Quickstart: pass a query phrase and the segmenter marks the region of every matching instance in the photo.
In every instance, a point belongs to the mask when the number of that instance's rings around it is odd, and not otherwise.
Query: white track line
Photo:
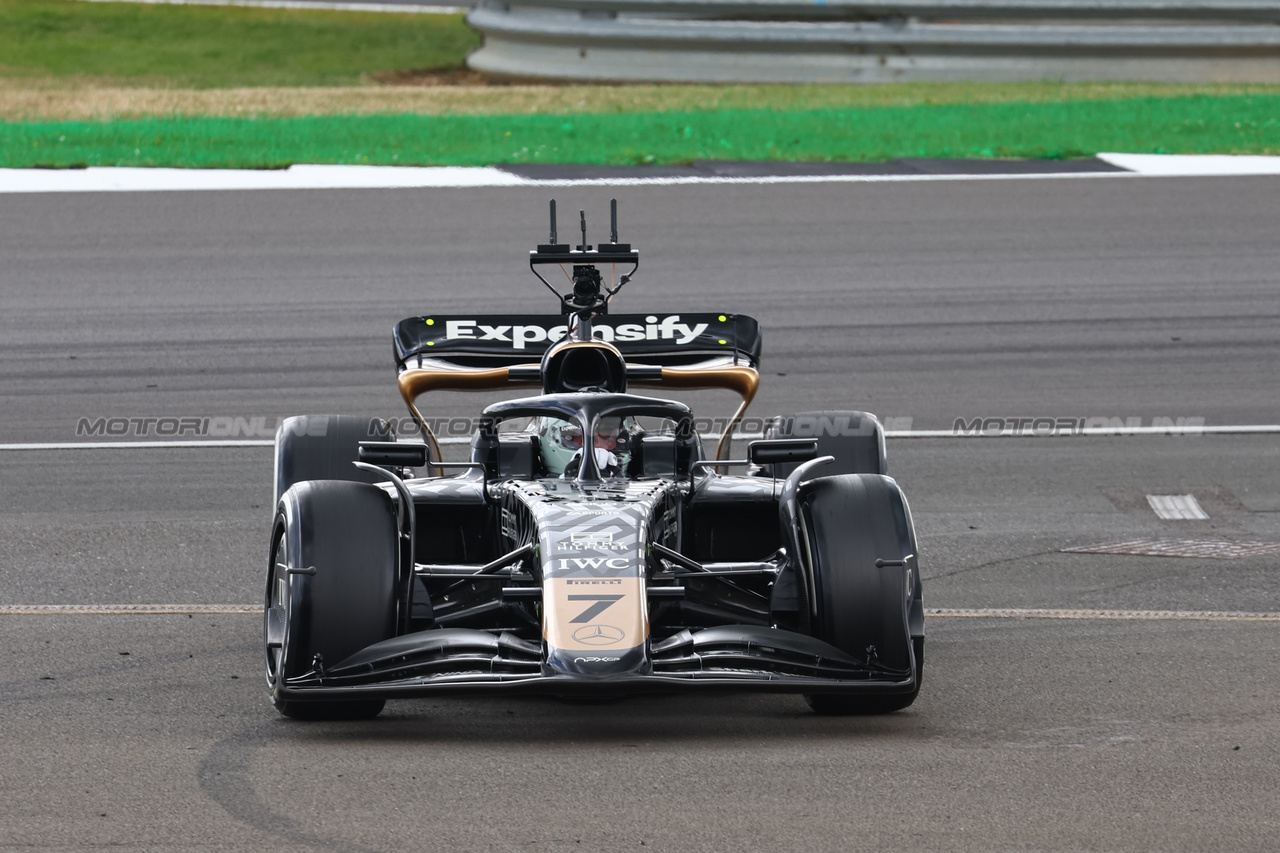
[[[1280,174],[1280,157],[1271,156],[1206,154],[1202,155],[1179,155],[1100,153],[1097,158],[1112,165],[1150,176],[1219,176],[1242,175],[1269,175]]]
[[[999,433],[970,433],[947,430],[892,430],[884,432],[887,439],[991,439],[1006,438],[1029,439],[1063,439],[1077,437],[1105,437],[1150,436],[1182,437],[1202,435],[1251,435],[1280,433],[1280,425],[1231,425],[1186,428],[1162,427],[1111,429],[1083,429],[1073,433],[1052,434],[1003,431]],[[0,444],[0,451],[115,450],[225,448],[272,447],[274,443],[272,439],[232,440],[131,441],[105,442],[36,442]],[[444,437],[437,440],[443,445],[461,445],[470,443],[470,437]],[[734,435],[734,440],[752,440],[762,438],[760,434]],[[702,437],[710,441],[720,439],[719,434],[707,434]]]
[[[796,175],[749,177],[706,176],[566,179],[528,179],[495,167],[432,167],[320,165],[300,164],[277,170],[192,169],[115,167],[91,167],[83,169],[0,169],[0,193],[305,189],[539,187],[562,187],[733,184],[759,185],[788,184],[977,181],[1059,180],[1184,176],[1280,175],[1280,157],[1212,155],[1147,155],[1099,154],[1100,159],[1133,171],[986,175]]]
[[[465,11],[467,7],[423,5],[402,5],[386,3],[368,3],[318,2],[314,0],[81,0],[87,2],[136,3],[154,5],[228,6],[237,7],[284,9],[303,9],[389,13],[455,14]]]
[[[583,187],[666,186],[707,184],[790,184],[908,182],[1141,177],[1134,172],[1062,173],[1022,175],[871,175],[730,177],[702,176],[638,178],[530,179],[493,167],[448,167],[293,165],[285,169],[268,170],[95,167],[80,169],[0,169],[0,193],[117,192],[167,191],[236,191],[259,190],[534,187]]]
[[[257,440],[191,440],[157,441],[84,442],[22,443],[0,444],[0,451],[25,451],[78,450],[91,449],[95,450],[116,449],[136,450],[141,449],[171,449],[265,447],[274,447],[273,439],[259,439]]]
[[[131,191],[278,190],[304,189],[461,188],[530,185],[525,179],[493,167],[422,167],[295,165],[286,169],[242,170],[111,167],[91,167],[83,169],[0,169],[0,192],[20,193]]]
[[[1200,621],[1223,622],[1280,622],[1280,613],[1267,612],[1213,611],[1063,609],[1019,608],[989,608],[967,609],[929,608],[925,610],[927,616],[941,618],[1036,619],[1099,621]],[[81,604],[77,605],[0,605],[0,615],[179,615],[194,614],[231,615],[261,615],[262,605],[242,604]]]

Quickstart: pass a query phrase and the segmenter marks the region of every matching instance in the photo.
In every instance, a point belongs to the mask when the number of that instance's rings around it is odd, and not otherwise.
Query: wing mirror
[[[808,461],[817,457],[817,439],[773,439],[752,441],[748,446],[748,458],[754,465],[765,465],[781,463],[792,463]]]
[[[360,442],[358,453],[359,460],[365,463],[385,467],[418,468],[426,465],[428,456],[427,446],[423,444],[388,442]]]

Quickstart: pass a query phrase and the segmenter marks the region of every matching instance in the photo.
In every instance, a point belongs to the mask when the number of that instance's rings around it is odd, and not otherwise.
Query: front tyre
[[[904,495],[892,478],[870,474],[847,474],[815,479],[802,496],[802,522],[812,583],[811,604],[811,633],[856,658],[872,660],[889,672],[910,673],[914,683],[907,692],[884,694],[816,694],[805,697],[818,714],[883,714],[906,708],[916,700],[922,681],[924,651],[923,610],[914,527]]]
[[[297,483],[284,494],[278,507],[266,584],[264,623],[266,675],[274,706],[282,715],[298,719],[363,719],[378,715],[386,700],[302,701],[281,699],[278,691],[285,681],[314,669],[316,665],[332,666],[368,645],[395,636],[398,538],[394,507],[388,494],[373,486],[355,482],[325,480]]]

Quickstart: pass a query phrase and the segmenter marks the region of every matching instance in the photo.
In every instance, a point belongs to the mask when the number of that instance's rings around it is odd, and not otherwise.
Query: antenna
[[[580,222],[582,238],[582,244],[577,247],[579,251],[588,252],[591,248],[587,243],[586,231],[585,210],[580,210]]]
[[[557,244],[557,228],[556,203],[554,199],[550,199],[550,235],[549,244]]]
[[[611,199],[611,244],[617,244],[618,240],[617,227],[617,199]]]

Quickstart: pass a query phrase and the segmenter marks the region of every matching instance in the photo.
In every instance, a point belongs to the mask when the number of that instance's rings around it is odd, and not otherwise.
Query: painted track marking
[[[1007,174],[791,175],[745,176],[706,175],[654,177],[542,179],[525,177],[496,167],[433,167],[297,164],[279,170],[193,169],[124,167],[91,167],[84,169],[0,169],[0,193],[303,189],[648,186],[743,184],[747,185],[840,183],[1111,179],[1119,178],[1266,175],[1280,175],[1280,157],[1216,155],[1137,155],[1102,153],[1097,158],[1127,171],[1071,172]]]
[[[1232,541],[1208,539],[1137,539],[1117,543],[1085,545],[1061,549],[1063,553],[1099,554],[1197,559],[1220,559],[1231,560],[1280,553],[1280,542]]]
[[[1146,498],[1149,505],[1158,517],[1165,520],[1207,520],[1211,517],[1201,507],[1193,494],[1183,495],[1147,495]]]

